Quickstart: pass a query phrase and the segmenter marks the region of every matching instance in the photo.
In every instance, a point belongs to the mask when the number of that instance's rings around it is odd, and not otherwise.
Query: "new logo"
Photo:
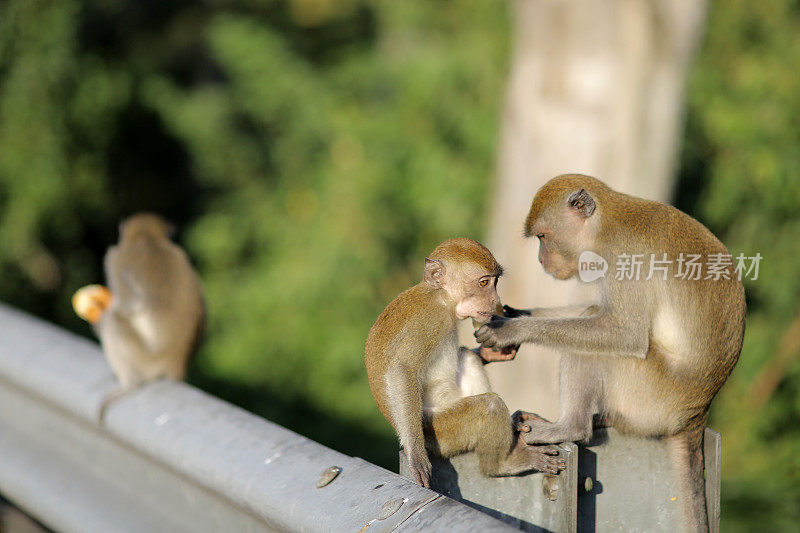
[[[581,253],[578,260],[578,271],[579,279],[584,282],[592,282],[600,278],[604,277],[608,269],[608,264],[604,258],[593,252],[588,250]]]

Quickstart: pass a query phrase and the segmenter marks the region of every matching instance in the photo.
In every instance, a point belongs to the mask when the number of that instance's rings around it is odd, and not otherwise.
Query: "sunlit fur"
[[[706,262],[711,254],[729,254],[724,245],[698,221],[671,206],[618,193],[593,177],[572,174],[555,177],[537,191],[523,229],[527,236],[541,236],[547,270],[562,280],[577,273],[577,256],[588,249],[606,259],[610,267],[605,277],[592,283],[600,297],[589,313],[569,315],[565,309],[534,309],[531,316],[490,323],[477,332],[478,339],[491,347],[531,342],[561,350],[561,418],[554,424],[533,420],[525,423],[533,430],[526,434],[526,442],[555,442],[590,438],[594,414],[605,424],[638,436],[667,438],[681,488],[687,530],[704,531],[708,528],[704,495],[701,443],[709,405],[730,374],[739,357],[744,334],[745,316],[744,288],[731,267],[725,270],[729,279],[684,280],[675,276],[679,254],[700,254]],[[664,280],[660,274],[647,281],[645,267],[639,280],[616,279],[614,267],[621,254],[665,257],[671,265]],[[569,204],[569,198],[584,189],[595,205],[589,216]]]
[[[497,306],[496,279],[503,271],[488,249],[472,239],[449,239],[437,247],[428,257],[422,282],[399,294],[379,316],[368,335],[365,348],[365,361],[370,387],[380,411],[396,430],[415,480],[424,487],[429,485],[431,468],[426,449],[446,457],[470,451],[476,451],[481,471],[490,476],[509,475],[533,469],[555,472],[564,465],[547,453],[552,451],[527,446],[516,438],[508,410],[501,398],[489,389],[488,379],[476,354],[458,346],[456,328],[458,318],[487,318]],[[481,286],[480,281],[489,277],[489,282]]]
[[[108,250],[105,259],[106,278],[112,295],[111,305],[94,325],[106,356],[123,389],[130,390],[145,382],[160,378],[183,379],[189,359],[196,349],[202,332],[205,314],[200,282],[185,253],[167,237],[172,228],[162,218],[152,214],[140,214],[130,218],[121,225],[119,243]]]

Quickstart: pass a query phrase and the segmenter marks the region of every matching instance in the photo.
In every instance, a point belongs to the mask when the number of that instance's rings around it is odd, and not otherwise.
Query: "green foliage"
[[[405,1],[242,0],[237,2],[98,0],[8,0],[0,3],[0,276],[0,298],[88,335],[89,331],[72,313],[68,298],[80,285],[102,281],[101,260],[105,248],[116,239],[116,221],[140,209],[162,212],[182,229],[179,238],[202,272],[209,308],[208,337],[190,376],[195,384],[324,443],[390,467],[396,461],[394,436],[371,401],[362,366],[363,343],[370,325],[387,301],[420,277],[423,255],[445,237],[482,235],[510,49],[508,5],[487,0]],[[772,529],[790,529],[800,518],[800,428],[800,365],[791,356],[778,385],[762,406],[754,407],[752,384],[770,363],[799,307],[800,275],[799,241],[800,155],[800,40],[797,2],[736,0],[712,5],[707,36],[693,73],[678,205],[710,226],[735,253],[764,255],[758,281],[748,283],[748,331],[740,364],[714,406],[713,425],[724,432],[725,529],[747,531],[766,518]]]
[[[747,282],[748,322],[743,351],[736,369],[714,403],[712,425],[723,433],[724,504],[722,529],[728,531],[765,530],[795,530],[800,519],[800,404],[800,373],[796,334],[787,329],[792,321],[800,320],[800,255],[800,208],[800,77],[796,71],[800,61],[800,12],[797,2],[740,0],[712,3],[706,40],[694,69],[689,95],[689,116],[678,205],[703,221],[724,241],[733,254],[763,255],[758,280]],[[787,346],[788,363],[778,367],[779,383],[763,404],[759,402],[761,377],[773,364],[780,345]]]
[[[9,245],[0,250],[0,270],[15,281],[0,288],[0,297],[86,333],[70,313],[69,294],[84,283],[101,281],[100,262],[104,248],[115,240],[116,219],[141,209],[161,211],[183,228],[180,238],[202,273],[210,312],[207,338],[191,377],[195,383],[327,444],[389,466],[396,460],[394,436],[372,402],[363,369],[363,342],[374,319],[388,300],[421,276],[423,256],[441,240],[456,235],[481,236],[508,54],[506,12],[489,2],[404,3],[341,2],[238,2],[215,8],[194,1],[34,2],[23,0],[3,3],[0,107],[0,231]]]

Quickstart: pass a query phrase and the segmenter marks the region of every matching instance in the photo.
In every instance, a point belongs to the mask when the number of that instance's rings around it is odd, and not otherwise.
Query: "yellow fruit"
[[[103,313],[111,304],[112,295],[109,289],[104,286],[103,285],[87,285],[76,291],[72,298],[72,306],[78,316],[91,323],[95,323],[100,320]]]

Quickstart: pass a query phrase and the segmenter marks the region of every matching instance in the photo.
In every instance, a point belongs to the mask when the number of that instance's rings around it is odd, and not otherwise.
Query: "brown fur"
[[[503,271],[502,267],[496,260],[490,250],[480,243],[471,239],[459,238],[446,240],[436,247],[429,256],[429,259],[446,261],[453,260],[462,263],[470,262],[483,268],[486,272],[498,277],[502,275]]]
[[[475,334],[487,347],[532,342],[564,350],[561,365],[562,417],[554,424],[533,420],[522,424],[531,430],[524,439],[528,442],[552,442],[590,438],[592,415],[599,415],[605,424],[636,435],[668,438],[683,495],[687,530],[707,531],[701,440],[710,403],[732,371],[741,351],[745,322],[744,288],[731,267],[727,268],[728,280],[687,280],[675,278],[679,254],[701,254],[704,265],[710,254],[729,254],[724,245],[701,223],[671,206],[622,194],[589,176],[565,175],[552,179],[537,192],[524,226],[525,235],[540,237],[540,260],[547,271],[562,280],[577,276],[577,257],[588,249],[607,259],[609,270],[599,282],[602,295],[595,312],[582,316],[564,317],[562,310],[536,309],[531,317],[494,320]],[[616,280],[614,270],[619,254],[645,254],[640,280]],[[660,272],[646,282],[650,253],[672,262],[665,281]],[[588,216],[569,201],[583,189],[594,203],[594,212]]]
[[[502,270],[488,249],[469,239],[451,239],[438,246],[428,257],[423,281],[397,296],[379,316],[368,335],[365,350],[365,364],[371,390],[381,412],[398,433],[415,480],[423,486],[430,486],[430,467],[426,449],[445,457],[471,451],[477,452],[481,472],[489,476],[510,475],[533,469],[557,472],[564,464],[552,456],[556,450],[526,446],[518,440],[507,408],[501,398],[489,390],[486,375],[473,352],[457,347],[456,328],[459,312],[490,316],[497,304],[496,281]],[[482,279],[492,280],[482,288],[477,284]],[[466,395],[467,387],[475,393]]]
[[[120,227],[120,243],[108,250],[105,259],[106,278],[113,297],[110,308],[103,313],[95,328],[106,356],[121,385],[121,390],[108,398],[106,404],[126,391],[134,389],[146,382],[165,377],[177,380],[184,378],[189,360],[198,347],[204,326],[205,315],[202,291],[198,277],[182,249],[169,240],[170,225],[159,216],[151,214],[140,214],[128,218]]]

